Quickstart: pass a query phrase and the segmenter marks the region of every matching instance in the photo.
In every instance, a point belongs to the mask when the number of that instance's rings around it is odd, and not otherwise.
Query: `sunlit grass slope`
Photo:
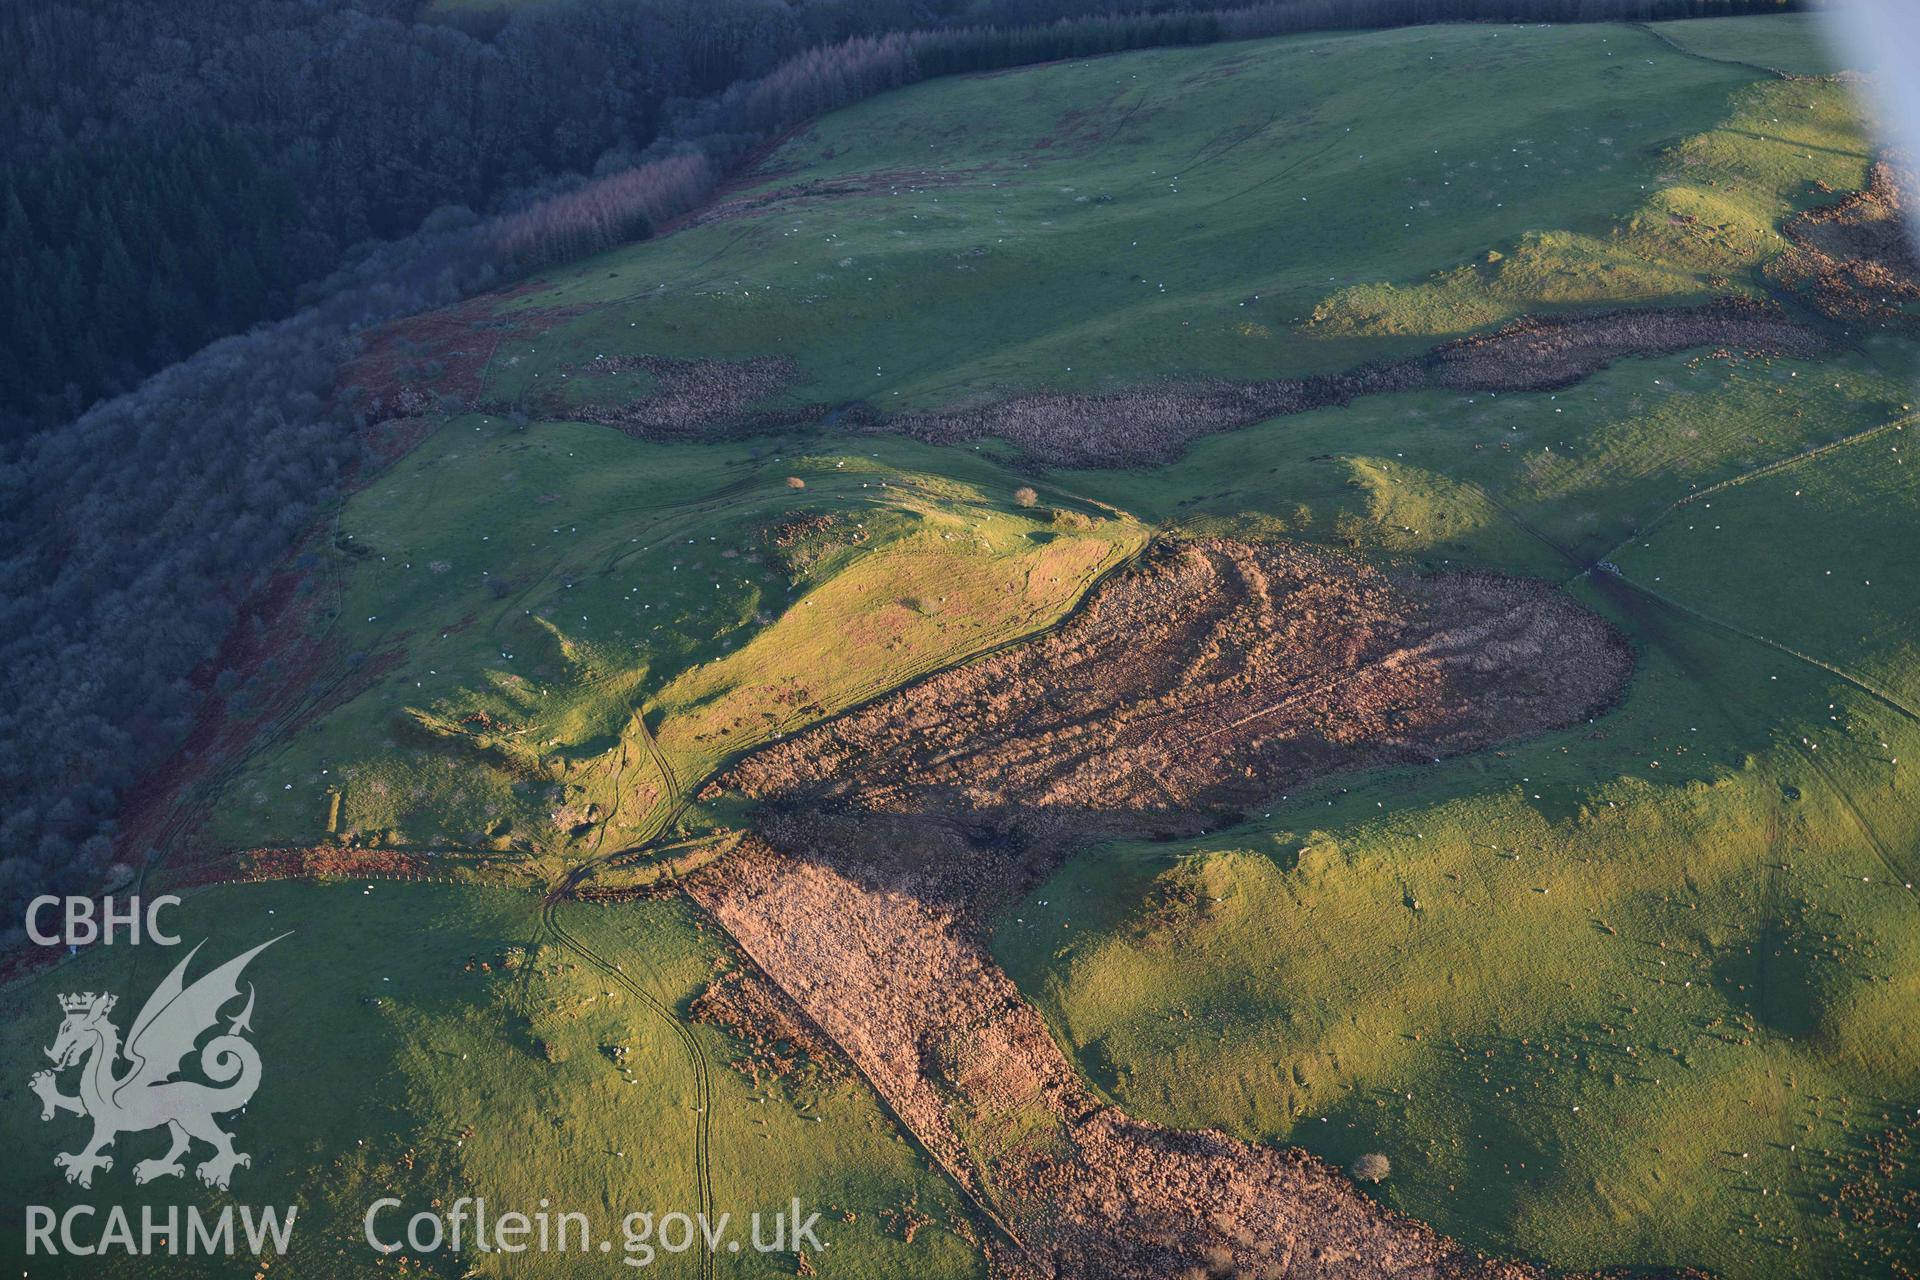
[[[99,948],[0,993],[0,1054],[16,1070],[0,1125],[7,1151],[0,1187],[8,1206],[124,1205],[136,1217],[141,1204],[294,1206],[293,1248],[268,1273],[354,1278],[396,1271],[441,1276],[573,1276],[583,1266],[619,1266],[601,1256],[415,1253],[383,1259],[364,1242],[363,1214],[388,1195],[407,1205],[378,1219],[383,1240],[395,1238],[410,1214],[466,1196],[485,1197],[495,1212],[550,1206],[584,1213],[619,1242],[618,1224],[629,1211],[696,1213],[697,1063],[675,1030],[723,952],[678,902],[566,910],[564,928],[622,969],[658,1007],[594,967],[543,927],[537,898],[517,893],[376,881],[235,886],[200,891],[168,919],[189,946],[207,937],[192,974],[291,929],[246,970],[257,996],[251,1024],[263,1066],[253,1105],[223,1122],[253,1162],[235,1173],[231,1193],[212,1192],[188,1174],[136,1187],[132,1165],[165,1149],[165,1132],[125,1133],[90,1191],[67,1184],[51,1157],[81,1147],[89,1125],[68,1114],[44,1124],[24,1079],[60,1024],[59,993],[109,990],[121,996],[113,1019],[126,1032],[146,995],[187,948]],[[821,1215],[827,1250],[809,1259],[822,1276],[972,1277],[980,1274],[969,1223],[946,1184],[898,1135],[872,1095],[853,1080],[810,1075],[758,1086],[728,1066],[745,1049],[713,1026],[685,1022],[710,1086],[706,1143],[714,1212],[770,1215],[796,1197]],[[31,1260],[29,1275],[150,1276],[154,1262],[120,1256]],[[796,1258],[753,1255],[727,1258],[729,1276],[793,1275]],[[174,1260],[185,1274],[252,1273],[251,1257],[228,1262]],[[661,1255],[645,1274],[695,1276],[693,1255]],[[9,1223],[0,1251],[19,1274],[25,1242]],[[926,1219],[909,1248],[898,1224]]]
[[[802,370],[790,399],[913,407],[1038,387],[1095,387],[1169,374],[1250,377],[1333,369],[1411,349],[1533,309],[1687,301],[1756,284],[1755,265],[1779,249],[1778,218],[1811,200],[1813,181],[1857,187],[1868,155],[1843,85],[1773,80],[1755,68],[1692,57],[1646,30],[1613,24],[1559,28],[1465,25],[1167,50],[926,83],[825,117],[784,144],[712,213],[674,234],[558,273],[515,306],[586,309],[529,347],[495,357],[490,384],[507,397],[552,387],[571,362],[616,350],[699,357],[786,353]],[[1798,52],[1808,43],[1796,25],[1774,44]]]
[[[346,839],[400,847],[516,852],[562,867],[651,837],[681,794],[724,758],[924,672],[1045,626],[1144,538],[1144,529],[1123,517],[1018,507],[1019,475],[972,451],[940,451],[890,440],[781,446],[647,446],[603,427],[545,423],[520,432],[498,419],[457,419],[347,505],[330,554],[351,564],[329,642],[365,670],[352,695],[270,744],[222,793],[213,832],[229,848]]]

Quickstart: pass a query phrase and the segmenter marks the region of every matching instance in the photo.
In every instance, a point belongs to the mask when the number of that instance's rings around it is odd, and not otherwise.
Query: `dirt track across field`
[[[1254,1146],[1215,1132],[1178,1132],[1133,1119],[1095,1097],[990,953],[984,938],[992,912],[1077,844],[1113,834],[1192,830],[1231,819],[1237,807],[1338,770],[1459,753],[1581,720],[1612,702],[1631,668],[1627,648],[1605,623],[1541,585],[1483,576],[1398,580],[1354,560],[1304,548],[1209,541],[1169,545],[1103,587],[1080,613],[1048,636],[931,678],[748,758],[718,783],[764,801],[762,835],[692,881],[689,890],[826,1039],[839,1048],[995,1227],[993,1274],[1006,1277],[1523,1277],[1534,1269],[1488,1260],[1376,1205],[1339,1172],[1300,1151]]]

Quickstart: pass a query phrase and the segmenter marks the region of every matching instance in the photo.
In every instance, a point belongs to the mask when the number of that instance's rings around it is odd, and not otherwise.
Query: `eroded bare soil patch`
[[[1613,700],[1631,666],[1625,644],[1602,622],[1544,586],[1485,576],[1400,580],[1353,560],[1303,548],[1212,540],[1167,546],[1100,589],[1081,612],[1046,637],[928,679],[747,759],[720,782],[765,801],[762,835],[693,880],[689,890],[821,1033],[839,1047],[1000,1233],[992,1243],[997,1276],[1528,1276],[1530,1268],[1490,1261],[1376,1205],[1341,1174],[1303,1152],[1250,1145],[1214,1131],[1177,1132],[1131,1118],[1091,1094],[1040,1018],[995,963],[984,939],[993,908],[1072,846],[1103,835],[1191,829],[1231,818],[1236,807],[1336,770],[1471,750],[1585,718]]]

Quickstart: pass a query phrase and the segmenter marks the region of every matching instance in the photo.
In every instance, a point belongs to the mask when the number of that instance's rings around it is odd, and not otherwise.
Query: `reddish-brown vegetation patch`
[[[151,848],[178,857],[201,819],[200,804],[211,799],[210,790],[265,735],[301,724],[324,705],[334,705],[358,692],[405,655],[398,642],[354,670],[330,670],[322,614],[331,601],[320,572],[301,566],[317,542],[311,538],[245,602],[217,653],[193,674],[201,698],[185,740],[162,765],[144,777],[122,806],[118,847],[122,860],[137,863]]]
[[[365,878],[376,879],[424,879],[435,875],[435,864],[430,857],[392,850],[356,848],[342,845],[322,845],[300,848],[247,850],[196,864],[168,877],[166,884],[170,890],[211,884],[242,883],[289,879]]]
[[[1067,624],[1037,641],[933,677],[754,755],[721,782],[786,809],[857,813],[859,826],[880,813],[932,819],[1044,848],[1122,832],[1190,831],[1228,821],[1237,810],[1337,770],[1434,758],[1475,750],[1587,718],[1611,702],[1630,671],[1630,653],[1609,626],[1545,585],[1486,575],[1396,579],[1352,559],[1298,547],[1209,540],[1170,545],[1102,587]]]
[[[1304,1152],[1254,1146],[1214,1131],[1178,1132],[1130,1118],[1090,1094],[1047,1030],[976,936],[912,870],[847,872],[828,857],[791,857],[752,842],[721,867],[696,879],[692,891],[766,973],[833,1039],[999,1233],[992,1241],[993,1275],[1011,1277],[1163,1278],[1187,1274],[1323,1277],[1522,1277],[1533,1270],[1487,1260],[1370,1200],[1339,1172]]]
[[[770,410],[758,407],[787,388],[798,376],[797,365],[786,356],[757,357],[741,361],[689,359],[637,354],[594,359],[569,370],[581,380],[637,372],[649,374],[656,382],[651,394],[615,402],[590,402],[571,406],[556,402],[540,406],[544,416],[571,417],[614,427],[640,439],[697,440],[767,429],[817,417],[822,410]]]
[[[1071,467],[1129,465],[1171,460],[1199,436],[1241,428],[1266,419],[1347,404],[1361,396],[1437,388],[1498,391],[1547,390],[1567,386],[1625,357],[1667,354],[1703,345],[1805,353],[1818,349],[1819,338],[1770,307],[1742,300],[1729,300],[1698,308],[1623,311],[1555,319],[1523,318],[1491,334],[1448,342],[1415,359],[1366,366],[1343,374],[1256,382],[1166,383],[1106,394],[1048,393],[1015,397],[969,410],[901,416],[882,425],[939,444],[992,435],[1016,444],[1041,461]]]
[[[1824,316],[1846,322],[1908,327],[1920,322],[1920,256],[1916,256],[1905,198],[1915,186],[1914,170],[1884,159],[1872,166],[1868,189],[1799,216],[1783,229],[1792,247],[1772,263],[1768,271],[1779,282],[1802,293]]]
[[[830,1080],[843,1074],[842,1059],[833,1043],[821,1033],[784,991],[753,969],[738,967],[719,968],[690,1008],[692,1018],[726,1030],[742,1047],[742,1055],[732,1065],[755,1082],[788,1078],[810,1071]]]
[[[356,394],[356,403],[370,421],[415,417],[438,412],[444,398],[472,405],[483,395],[485,370],[501,340],[540,332],[577,313],[579,309],[531,308],[501,313],[502,305],[539,287],[539,282],[528,282],[500,292],[483,295],[455,305],[401,320],[368,333],[359,354],[343,368],[339,381],[341,391]]]

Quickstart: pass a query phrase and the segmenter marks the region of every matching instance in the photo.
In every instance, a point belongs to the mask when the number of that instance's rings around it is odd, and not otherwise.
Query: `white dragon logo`
[[[213,1116],[245,1107],[258,1087],[261,1072],[258,1052],[240,1033],[249,1031],[255,995],[248,983],[246,1007],[230,1019],[227,1033],[212,1037],[199,1051],[200,1070],[214,1084],[172,1079],[203,1034],[218,1022],[221,1008],[239,996],[238,978],[247,963],[279,937],[245,952],[187,986],[184,972],[200,948],[197,944],[153,992],[134,1021],[123,1049],[117,1028],[108,1018],[118,998],[90,992],[59,997],[65,1016],[48,1056],[56,1066],[33,1075],[30,1086],[41,1100],[43,1121],[63,1111],[92,1118],[94,1135],[81,1151],[54,1156],[69,1181],[90,1188],[95,1169],[112,1169],[111,1148],[119,1134],[167,1126],[173,1143],[165,1156],[141,1161],[133,1167],[136,1184],[185,1173],[180,1160],[196,1138],[214,1147],[214,1154],[196,1169],[202,1183],[225,1190],[236,1166],[250,1165],[250,1156],[234,1149],[231,1136],[216,1124]],[[82,1063],[77,1097],[58,1092],[57,1073]],[[122,1075],[114,1072],[122,1057],[131,1065]]]

